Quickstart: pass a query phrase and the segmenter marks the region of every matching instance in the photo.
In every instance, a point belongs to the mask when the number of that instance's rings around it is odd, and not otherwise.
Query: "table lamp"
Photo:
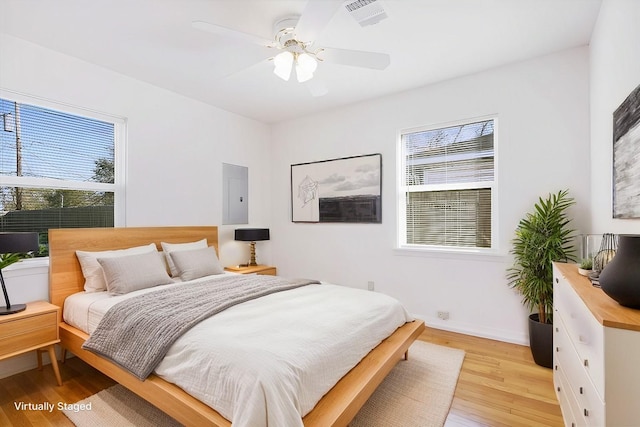
[[[14,255],[19,254],[24,254],[39,250],[38,236],[38,232],[0,232],[0,254],[10,254]],[[11,304],[8,295],[1,269],[20,260],[20,256],[4,256],[0,262],[1,267],[0,270],[0,280],[5,302],[5,306],[0,308],[0,315],[6,315],[19,312],[26,309],[26,304]]]
[[[235,241],[246,241],[250,242],[250,259],[249,266],[254,266],[258,265],[256,262],[255,249],[255,245],[256,241],[260,241],[269,240],[270,236],[269,229],[261,228],[245,228],[241,229],[235,229]]]

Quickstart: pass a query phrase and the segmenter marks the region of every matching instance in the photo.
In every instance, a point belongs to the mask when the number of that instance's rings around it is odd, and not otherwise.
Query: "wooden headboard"
[[[160,242],[175,243],[184,243],[196,241],[206,238],[209,245],[214,247],[218,254],[218,226],[189,226],[177,227],[138,227],[49,229],[49,296],[52,304],[62,307],[66,298],[70,295],[84,290],[84,279],[81,268],[75,253],[76,250],[93,251],[113,250],[145,245],[154,242],[159,250],[162,250]]]

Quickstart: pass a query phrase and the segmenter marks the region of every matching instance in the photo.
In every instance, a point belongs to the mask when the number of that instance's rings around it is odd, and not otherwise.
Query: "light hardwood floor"
[[[446,427],[507,426],[562,426],[560,411],[553,387],[551,370],[537,366],[533,361],[528,347],[516,345],[428,328],[419,338],[425,341],[465,350],[466,355]],[[16,409],[15,402],[36,403],[50,402],[55,405],[59,402],[74,403],[114,384],[112,380],[98,372],[77,358],[72,358],[60,366],[64,386],[57,386],[51,367],[47,364],[42,371],[32,370],[0,380],[0,426],[74,426],[56,407],[52,412],[40,411],[21,411]]]

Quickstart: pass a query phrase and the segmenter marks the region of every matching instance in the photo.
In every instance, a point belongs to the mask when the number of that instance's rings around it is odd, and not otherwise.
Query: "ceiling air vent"
[[[348,13],[363,27],[369,25],[375,24],[388,17],[379,1],[375,0],[350,0],[344,3],[344,6]]]

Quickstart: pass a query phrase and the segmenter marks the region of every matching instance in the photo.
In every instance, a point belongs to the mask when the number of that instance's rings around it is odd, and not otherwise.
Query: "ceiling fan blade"
[[[320,97],[325,95],[329,92],[327,88],[316,76],[310,80],[304,83],[313,97]]]
[[[390,55],[383,53],[341,49],[333,48],[327,48],[318,54],[319,58],[327,62],[329,62],[344,65],[382,70],[386,69],[390,63]]]
[[[251,68],[270,61],[268,60],[271,55],[264,52],[259,52],[251,54],[238,54],[237,51],[235,55],[231,54],[224,56],[229,59],[227,60],[216,68],[216,70],[211,72],[211,74],[214,78],[221,79],[228,78],[238,73],[241,73]]]
[[[192,27],[196,29],[208,32],[230,38],[243,41],[262,46],[272,47],[274,45],[274,41],[258,36],[227,28],[225,27],[213,24],[203,21],[192,21]]]
[[[296,38],[301,41],[308,42],[317,40],[344,0],[309,0],[306,5],[298,22],[295,30]]]

